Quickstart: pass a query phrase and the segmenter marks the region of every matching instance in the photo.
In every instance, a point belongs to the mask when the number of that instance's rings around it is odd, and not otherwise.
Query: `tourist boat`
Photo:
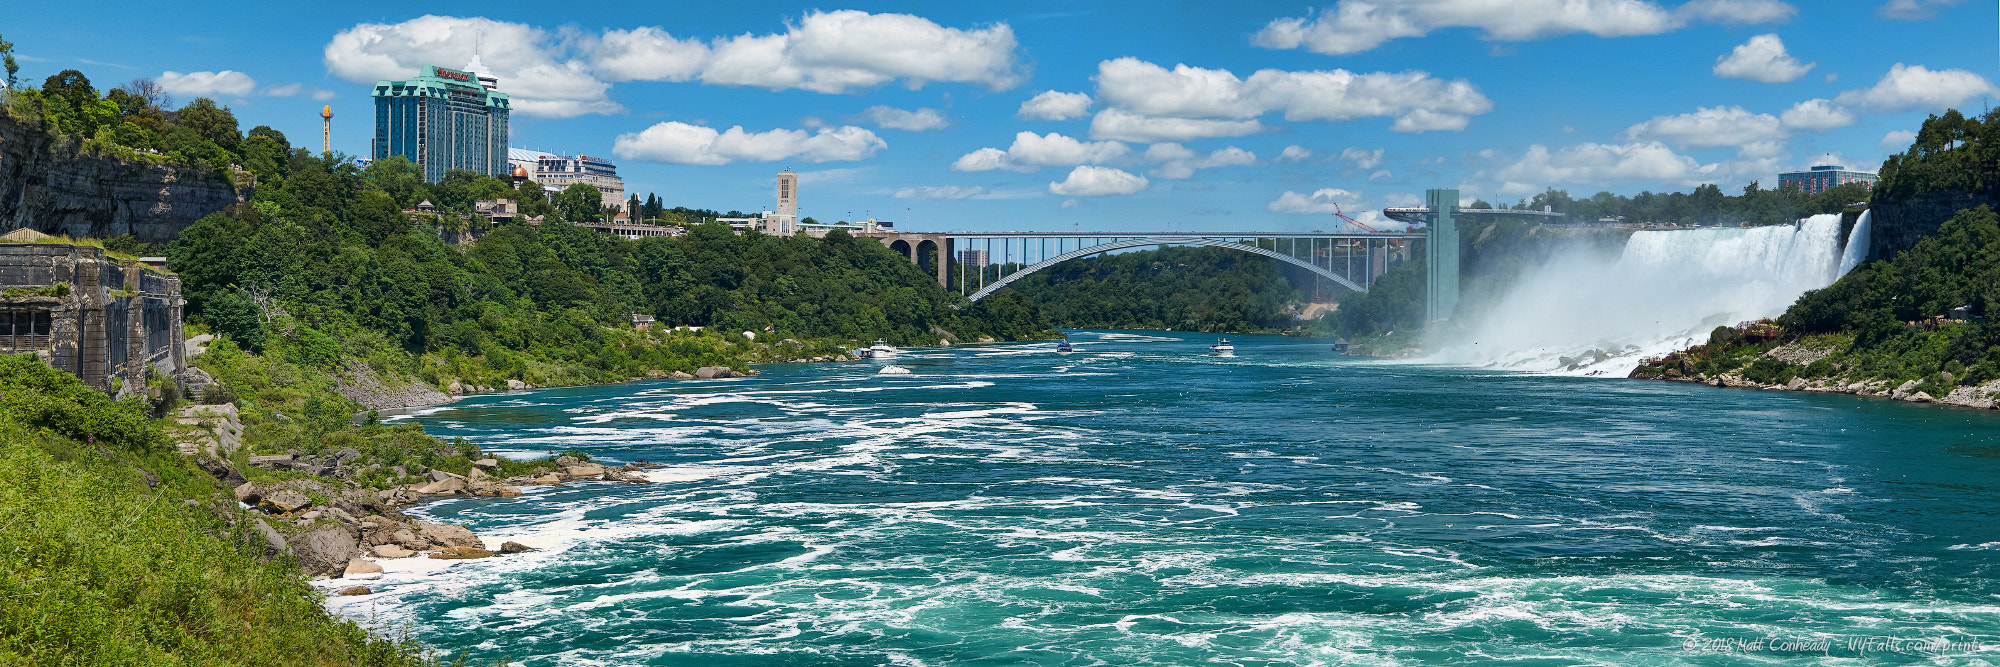
[[[1235,348],[1227,339],[1218,339],[1218,341],[1209,347],[1210,351],[1221,356],[1233,356]]]
[[[869,354],[867,358],[878,359],[891,359],[897,357],[900,352],[899,349],[889,345],[882,339],[878,338],[871,347],[867,348]]]
[[[1056,348],[1056,352],[1059,354],[1070,354],[1073,350],[1071,343],[1067,339],[1059,342]]]

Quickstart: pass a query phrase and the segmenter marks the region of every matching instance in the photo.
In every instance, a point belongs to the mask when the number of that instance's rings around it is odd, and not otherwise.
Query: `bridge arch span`
[[[1305,269],[1358,292],[1368,292],[1367,288],[1329,270],[1302,259],[1269,249],[1225,240],[1198,238],[1135,238],[1111,242],[1063,253],[1020,269],[984,287],[968,297],[970,302],[976,302],[1007,286],[1018,279],[1063,262],[1090,255],[1122,249],[1149,246],[1172,245],[1200,246],[1229,248],[1276,259]]]

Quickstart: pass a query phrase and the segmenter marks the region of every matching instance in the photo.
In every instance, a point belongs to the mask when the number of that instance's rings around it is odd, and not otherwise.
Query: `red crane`
[[[1336,202],[1336,209],[1334,215],[1349,225],[1363,230],[1369,233],[1383,233],[1379,230],[1377,230],[1351,217],[1344,214]],[[1388,241],[1398,247],[1404,245],[1400,239],[1391,239]]]

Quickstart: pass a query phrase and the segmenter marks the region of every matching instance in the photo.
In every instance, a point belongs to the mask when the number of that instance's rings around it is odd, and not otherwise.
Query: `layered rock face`
[[[73,149],[55,146],[47,135],[0,113],[0,231],[24,228],[76,237],[109,238],[130,234],[147,243],[165,243],[202,217],[249,198],[250,188],[233,187],[229,177],[204,166],[181,167],[128,164],[105,158],[75,154]]]
[[[1937,191],[1900,199],[1888,199],[1871,202],[1870,243],[1868,259],[1886,259],[1913,245],[1921,238],[1936,231],[1943,223],[1961,210],[1986,205],[2000,209],[2000,201],[1988,193],[1969,193],[1961,191]]]

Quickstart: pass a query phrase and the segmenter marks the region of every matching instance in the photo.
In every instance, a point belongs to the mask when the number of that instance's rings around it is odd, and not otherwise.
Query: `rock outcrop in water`
[[[55,141],[48,135],[0,112],[0,231],[24,228],[76,237],[109,238],[131,234],[142,242],[159,243],[170,241],[200,218],[248,199],[251,187],[237,187],[230,177],[205,166],[159,166],[131,163],[79,153],[73,143]]]

